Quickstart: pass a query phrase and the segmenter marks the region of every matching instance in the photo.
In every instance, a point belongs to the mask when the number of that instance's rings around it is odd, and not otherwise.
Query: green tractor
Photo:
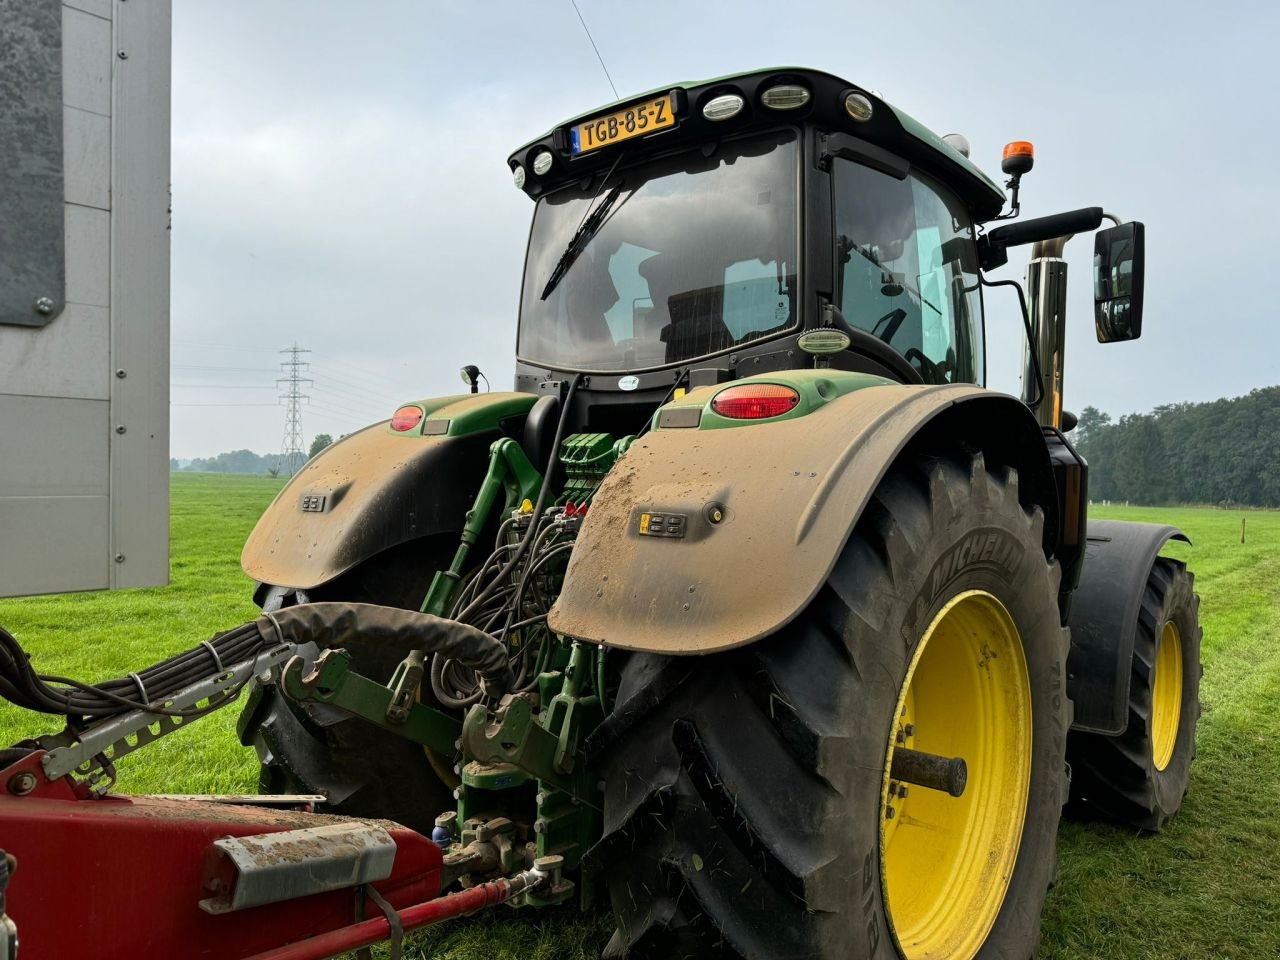
[[[535,204],[520,301],[515,391],[476,393],[476,368],[462,368],[470,393],[403,404],[392,417],[334,443],[299,470],[257,525],[242,554],[260,603],[288,632],[316,602],[364,603],[424,612],[501,648],[500,660],[356,625],[257,683],[239,723],[242,740],[258,749],[264,792],[325,794],[330,811],[388,818],[429,833],[446,849],[446,878],[465,886],[539,863],[558,879],[530,905],[607,895],[617,924],[605,957],[860,958],[1025,958],[1034,954],[1064,804],[1151,832],[1176,812],[1186,794],[1197,719],[1201,634],[1191,573],[1161,553],[1176,528],[1088,520],[1087,466],[1064,435],[1075,419],[1062,409],[1066,240],[1095,229],[1095,322],[1102,343],[1141,334],[1144,229],[1094,207],[1031,220],[1014,219],[1032,147],[1010,143],[1002,164],[1011,198],[970,161],[963,137],[940,138],[869,90],[822,72],[788,67],[675,86],[588,112],[520,148],[507,160],[516,184]],[[1022,398],[984,389],[984,290],[1014,287],[1028,336]],[[1034,244],[1026,286],[984,279],[1013,246]]]

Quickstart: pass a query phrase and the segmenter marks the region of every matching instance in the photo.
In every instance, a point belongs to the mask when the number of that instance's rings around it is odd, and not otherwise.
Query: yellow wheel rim
[[[907,960],[972,960],[986,940],[1002,907],[1017,859],[1026,812],[1032,757],[1032,705],[1026,660],[1018,630],[1001,601],[985,591],[969,591],[953,597],[932,621],[919,643],[902,688],[887,753],[881,804],[881,870],[888,915],[900,951]],[[903,746],[916,751],[965,760],[969,777],[961,798],[940,791],[893,781],[890,776],[895,749]]]
[[[1168,767],[1175,749],[1180,722],[1183,670],[1180,632],[1174,623],[1167,621],[1163,628],[1156,652],[1156,661],[1154,671],[1152,717],[1151,721],[1153,758],[1156,769],[1162,771]]]

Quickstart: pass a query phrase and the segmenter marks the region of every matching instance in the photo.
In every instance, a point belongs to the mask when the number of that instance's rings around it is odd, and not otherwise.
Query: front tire
[[[1058,568],[1042,551],[1042,514],[1020,503],[1016,471],[967,455],[898,467],[883,481],[826,583],[804,613],[773,636],[741,650],[697,659],[636,655],[627,660],[614,712],[592,739],[605,779],[605,837],[590,859],[604,873],[618,925],[605,957],[668,958],[813,958],[817,960],[1028,958],[1036,952],[1041,908],[1054,868],[1057,824],[1067,789],[1064,754],[1071,713],[1064,686],[1068,639],[1057,606]],[[888,774],[900,746],[949,755],[968,749],[969,784],[960,800],[916,786],[903,798]]]

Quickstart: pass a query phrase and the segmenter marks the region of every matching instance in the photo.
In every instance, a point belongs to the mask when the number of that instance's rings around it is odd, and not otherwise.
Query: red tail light
[[[406,405],[397,409],[393,415],[390,422],[391,429],[400,432],[404,432],[414,429],[423,420],[424,412],[418,406]]]
[[[782,415],[792,410],[799,402],[799,394],[792,388],[775,384],[751,383],[728,388],[717,394],[711,403],[712,410],[723,417],[735,419],[762,419]]]

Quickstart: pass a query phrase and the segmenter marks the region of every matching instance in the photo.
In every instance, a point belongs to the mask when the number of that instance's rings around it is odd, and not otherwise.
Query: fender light
[[[423,420],[424,414],[423,410],[417,406],[407,405],[397,409],[393,415],[390,422],[391,429],[398,432],[406,432],[415,428]]]
[[[762,383],[752,383],[730,387],[717,394],[711,402],[711,409],[721,416],[732,419],[764,419],[778,416],[790,412],[799,402],[800,397],[796,390],[783,385]]]

